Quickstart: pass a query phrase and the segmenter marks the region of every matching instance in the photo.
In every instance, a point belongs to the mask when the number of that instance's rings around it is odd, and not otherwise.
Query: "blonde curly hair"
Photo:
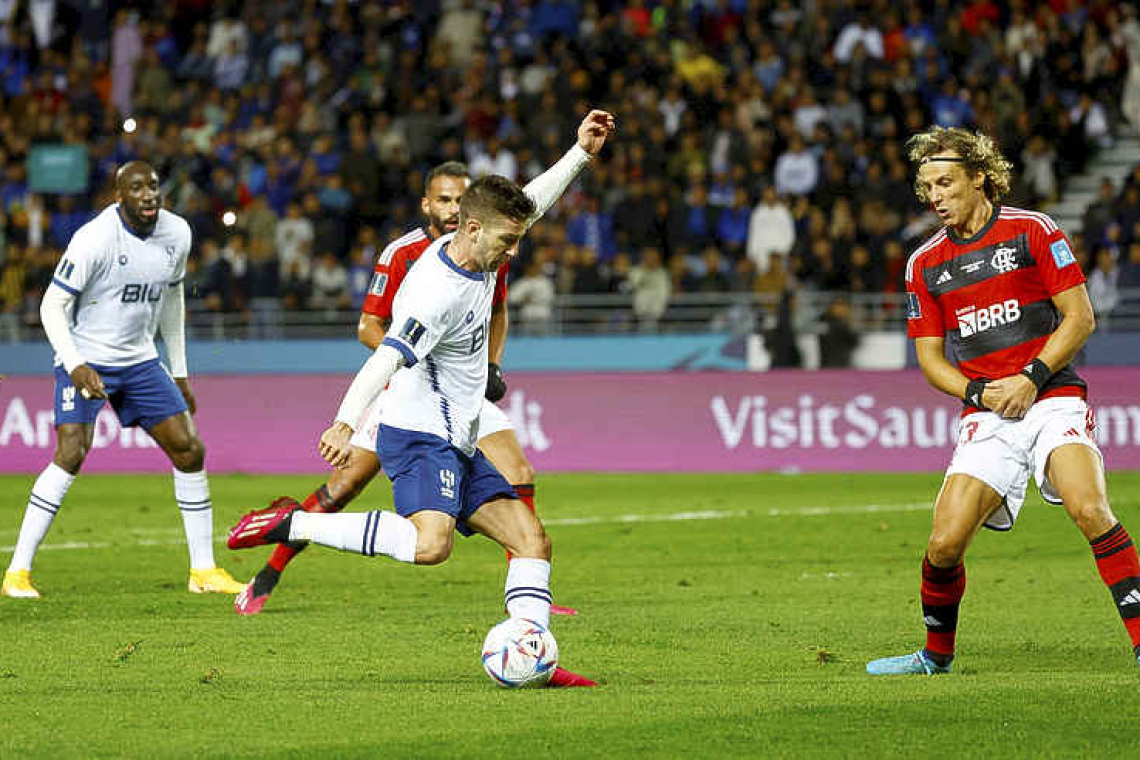
[[[957,127],[950,128],[936,126],[913,136],[906,143],[909,160],[919,166],[931,157],[946,151],[952,151],[962,158],[962,164],[968,175],[976,176],[980,173],[985,176],[983,191],[990,201],[997,201],[1009,191],[1012,177],[1012,165],[1001,153],[992,138],[981,132],[973,132]],[[925,203],[929,201],[927,190],[916,176],[915,191],[919,199]]]

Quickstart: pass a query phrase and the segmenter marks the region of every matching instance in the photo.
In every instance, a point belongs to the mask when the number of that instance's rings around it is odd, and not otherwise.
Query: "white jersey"
[[[382,424],[437,435],[471,456],[479,436],[478,421],[487,382],[488,358],[487,336],[496,281],[496,272],[475,272],[460,268],[445,254],[453,234],[441,237],[429,246],[404,278],[394,300],[391,327],[383,342],[401,352],[406,365],[396,372],[383,399]]]
[[[158,357],[154,339],[167,289],[182,282],[191,245],[191,231],[187,222],[176,214],[160,208],[154,231],[145,238],[139,237],[120,216],[118,204],[112,204],[74,234],[53,277],[52,285],[62,288],[76,297],[70,331],[79,354],[88,363],[110,366],[131,365]],[[62,362],[57,354],[55,363]]]

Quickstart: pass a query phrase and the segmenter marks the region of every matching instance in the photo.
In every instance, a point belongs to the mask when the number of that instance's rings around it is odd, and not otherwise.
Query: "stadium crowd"
[[[512,298],[524,327],[542,329],[557,294],[628,293],[638,318],[651,325],[675,293],[749,291],[779,295],[794,286],[852,293],[899,292],[907,253],[935,222],[915,201],[903,140],[931,123],[979,128],[995,136],[1016,167],[1015,204],[1046,204],[1126,120],[1140,123],[1140,29],[1132,3],[1109,0],[929,0],[808,0],[614,0],[299,2],[181,0],[165,3],[64,2],[0,3],[0,341],[37,322],[40,296],[69,237],[111,199],[111,174],[124,161],[141,157],[159,168],[168,207],[187,217],[196,233],[187,289],[195,311],[244,312],[252,323],[272,324],[279,310],[355,308],[362,302],[378,249],[419,222],[422,176],[435,163],[461,158],[476,176],[489,171],[525,182],[553,162],[573,139],[565,115],[603,106],[618,114],[620,132],[597,167],[532,232],[512,271]],[[1087,270],[1109,269],[1112,287],[1140,287],[1140,166],[1122,187],[1105,186],[1074,242]],[[36,145],[63,143],[87,149],[89,190],[72,195],[35,192],[26,157]]]

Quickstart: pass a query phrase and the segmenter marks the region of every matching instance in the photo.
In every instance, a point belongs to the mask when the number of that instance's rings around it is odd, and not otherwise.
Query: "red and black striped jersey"
[[[417,227],[398,238],[385,247],[376,260],[374,274],[362,307],[363,313],[391,320],[393,299],[410,267],[432,243],[432,238],[423,228]],[[509,261],[498,270],[493,306],[498,306],[506,301]]]
[[[1019,373],[1036,357],[1059,324],[1060,315],[1051,298],[1086,281],[1066,236],[1046,214],[996,204],[991,219],[975,236],[962,240],[945,227],[912,253],[906,268],[908,333],[910,337],[945,337],[951,359],[968,378],[997,379]],[[1085,394],[1085,383],[1069,365],[1058,369],[1037,397]]]

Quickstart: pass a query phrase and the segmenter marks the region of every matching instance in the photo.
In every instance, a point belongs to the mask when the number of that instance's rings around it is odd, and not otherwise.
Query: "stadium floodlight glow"
[[[237,220],[236,212],[229,210],[224,212],[222,216],[222,220],[223,224],[227,227],[231,227],[235,225]]]
[[[135,119],[131,118],[128,118],[124,120],[122,127],[124,132],[129,134],[134,132],[137,127],[137,123]]]

